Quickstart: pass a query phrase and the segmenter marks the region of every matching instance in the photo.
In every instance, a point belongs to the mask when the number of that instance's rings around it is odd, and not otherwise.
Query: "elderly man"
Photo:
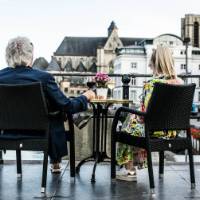
[[[89,101],[95,97],[94,91],[89,90],[78,97],[71,99],[67,98],[61,91],[58,87],[52,75],[46,72],[37,70],[31,68],[33,59],[33,45],[28,38],[22,37],[17,37],[10,40],[6,48],[6,60],[9,67],[0,70],[0,84],[22,84],[34,82],[41,82],[44,87],[44,91],[50,105],[50,109],[64,110],[69,112],[74,113],[86,110],[88,101]],[[67,154],[67,145],[65,137],[65,133],[63,120],[61,116],[56,117],[58,118],[51,119],[50,124],[50,134],[49,155],[51,159],[51,168],[52,172],[60,172],[61,170],[60,166],[61,158]]]

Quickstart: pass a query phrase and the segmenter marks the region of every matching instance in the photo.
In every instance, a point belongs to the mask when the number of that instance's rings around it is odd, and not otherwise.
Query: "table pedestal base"
[[[76,169],[76,173],[78,173],[79,175],[80,169],[80,168],[84,163],[93,161],[94,163],[93,169],[92,173],[91,180],[92,183],[96,182],[95,175],[96,167],[98,163],[103,162],[110,162],[110,157],[107,156],[106,152],[102,152],[101,154],[100,152],[98,156],[96,153],[92,153],[94,154],[86,158],[81,161],[80,162],[77,166]],[[108,161],[104,160],[107,159],[108,159]]]

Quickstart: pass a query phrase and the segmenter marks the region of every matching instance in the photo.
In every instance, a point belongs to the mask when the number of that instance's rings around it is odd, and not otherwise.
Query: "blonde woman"
[[[141,111],[145,111],[148,105],[149,100],[153,91],[154,83],[159,82],[170,84],[183,84],[182,79],[178,78],[175,71],[174,66],[174,61],[172,55],[172,53],[168,47],[164,46],[158,45],[156,49],[153,52],[150,59],[149,66],[153,73],[153,78],[144,84],[143,89],[143,96],[141,101],[141,105],[140,107]],[[117,164],[121,167],[117,174],[116,178],[121,180],[132,181],[136,181],[136,165],[138,168],[142,168],[146,166],[146,154],[145,150],[136,148],[131,148],[130,146],[123,144],[119,144],[117,152]],[[122,126],[122,130],[130,134],[135,136],[139,136],[144,137],[144,127],[143,122],[141,118],[133,114],[130,115],[128,115]],[[154,132],[154,136],[159,137],[175,137],[176,135],[175,131],[168,132],[168,134],[161,132]]]

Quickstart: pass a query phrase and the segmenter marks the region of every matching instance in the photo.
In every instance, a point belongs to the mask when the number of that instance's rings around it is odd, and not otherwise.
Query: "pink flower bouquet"
[[[107,87],[107,82],[110,81],[110,77],[108,76],[109,75],[103,72],[100,72],[96,73],[96,74],[94,78],[95,83],[96,81],[97,87],[105,87],[103,88]]]

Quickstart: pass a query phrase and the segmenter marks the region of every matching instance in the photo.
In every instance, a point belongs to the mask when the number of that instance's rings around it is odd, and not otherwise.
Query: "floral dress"
[[[128,163],[129,161],[133,161],[133,164],[138,166],[138,168],[142,168],[147,166],[146,155],[146,151],[143,149],[138,148],[129,146],[129,145],[119,143],[118,145],[117,152],[117,161],[118,165],[122,165]],[[134,114],[129,114],[126,118],[122,125],[122,131],[124,131],[134,136],[139,136],[144,137],[145,132],[144,131],[144,126],[143,119],[140,117]],[[154,83],[159,82],[164,83],[168,83],[168,80],[163,78],[153,78],[153,79],[145,83],[143,89],[143,94],[141,102],[140,110],[142,111],[146,111],[154,86]],[[153,133],[153,136],[158,137],[175,137],[177,132],[173,131],[167,131],[169,132],[165,133],[162,131],[157,131]],[[178,84],[180,83],[175,83]]]

